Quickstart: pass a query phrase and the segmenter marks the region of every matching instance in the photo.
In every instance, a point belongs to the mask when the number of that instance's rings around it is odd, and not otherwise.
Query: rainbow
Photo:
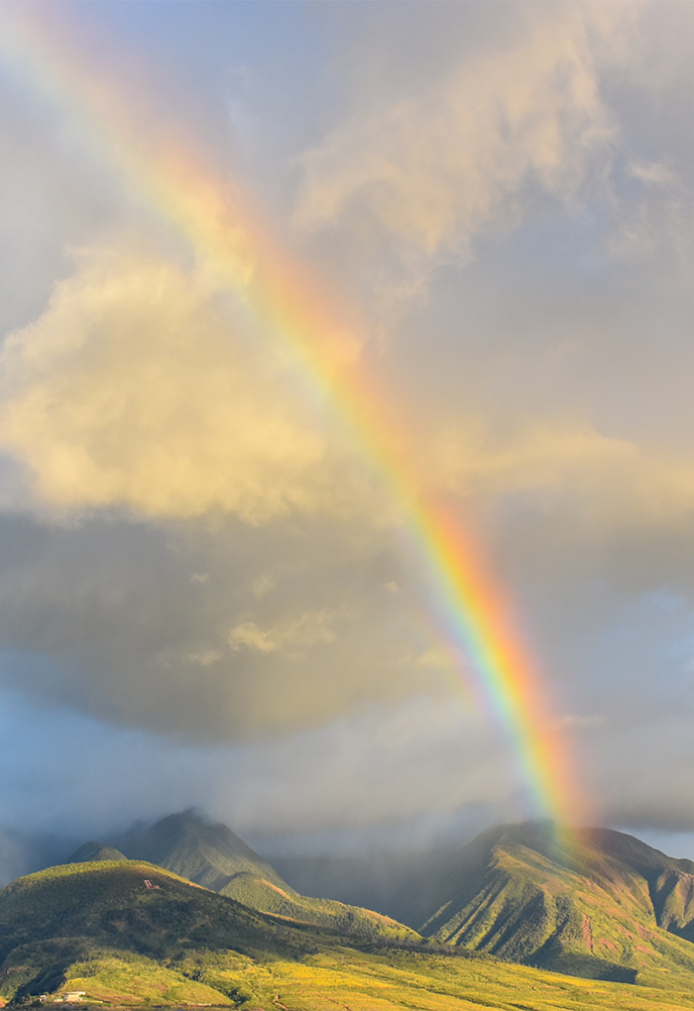
[[[85,56],[59,37],[55,24],[45,25],[46,12],[27,5],[5,17],[0,42],[0,66],[36,99],[73,118],[97,157],[186,239],[197,259],[244,302],[262,328],[289,344],[313,384],[325,394],[358,436],[365,455],[387,486],[410,552],[416,557],[426,590],[428,609],[461,681],[468,682],[472,671],[477,696],[505,736],[517,776],[531,799],[531,814],[567,821],[585,810],[573,777],[566,744],[547,703],[547,694],[511,617],[512,612],[459,519],[443,500],[424,492],[408,451],[408,439],[396,412],[363,364],[363,342],[358,324],[345,325],[351,314],[301,263],[283,253],[251,205],[250,195],[233,188],[202,156],[199,148],[175,134],[143,130],[143,104],[85,65]]]

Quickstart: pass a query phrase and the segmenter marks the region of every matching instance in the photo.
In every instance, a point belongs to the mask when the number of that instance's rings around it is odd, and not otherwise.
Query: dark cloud
[[[376,540],[352,553],[345,527],[292,524],[252,530],[234,520],[210,529],[197,524],[162,527],[104,518],[67,525],[46,525],[23,516],[0,517],[2,615],[0,637],[7,656],[1,676],[5,684],[27,695],[126,725],[140,726],[199,740],[238,738],[311,726],[372,700],[396,699],[413,691],[449,692],[440,667],[418,663],[423,640],[415,628],[407,631],[408,597],[389,590],[385,584],[399,577],[399,564],[387,543]]]

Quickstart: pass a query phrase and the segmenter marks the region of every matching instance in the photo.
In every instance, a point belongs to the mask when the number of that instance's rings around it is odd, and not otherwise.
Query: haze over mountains
[[[142,859],[157,864],[215,891],[221,891],[239,874],[252,873],[284,888],[288,888],[270,864],[257,854],[225,825],[212,823],[200,813],[190,811],[167,816],[149,828],[138,831],[136,825],[118,841],[128,858]]]
[[[667,990],[573,979],[503,962],[456,948],[428,949],[422,944],[404,945],[386,933],[378,937],[335,931],[262,913],[182,879],[156,866],[138,861],[99,861],[59,866],[18,880],[0,893],[0,995],[15,1006],[39,1006],[42,1000],[95,1003],[101,1006],[243,1006],[252,1011],[333,1011],[336,1006],[358,1011],[467,1011],[494,1008],[498,1011],[562,1011],[570,1006],[578,1011],[682,1011],[694,1004],[677,982]]]
[[[136,825],[117,840],[85,842],[64,863],[18,880],[0,892],[0,997],[16,1004],[30,1003],[40,995],[84,991],[88,999],[111,1004],[219,1004],[318,1010],[337,1002],[356,1010],[414,1007],[443,1011],[466,1007],[650,1009],[694,1008],[694,861],[673,859],[628,835],[599,828],[560,833],[549,823],[495,826],[464,847],[408,858],[377,886],[382,864],[356,882],[357,861],[352,861],[351,895],[360,894],[366,909],[320,893],[303,895],[275,869],[226,827],[192,810],[168,816],[151,826]],[[302,871],[305,891],[311,865],[293,862],[294,871]],[[341,893],[338,879],[329,895]]]
[[[127,858],[148,861],[257,910],[327,927],[374,931],[374,913],[391,918],[387,929],[397,933],[397,923],[405,924],[398,936],[413,940],[413,931],[432,942],[486,953],[502,959],[589,978],[666,985],[676,976],[688,980],[694,968],[694,861],[673,859],[630,836],[605,829],[577,830],[563,837],[549,822],[491,827],[466,846],[409,858],[385,875],[382,866],[359,883],[352,863],[351,904],[334,900],[345,897],[338,878],[329,892],[320,888],[321,864],[311,887],[310,862],[284,861],[287,870],[303,870],[302,890],[313,893],[310,899],[294,888],[301,875],[290,883],[224,825],[213,823],[196,811],[167,816],[152,827],[130,830],[119,843]],[[117,850],[91,842],[72,855],[71,859],[118,859]]]

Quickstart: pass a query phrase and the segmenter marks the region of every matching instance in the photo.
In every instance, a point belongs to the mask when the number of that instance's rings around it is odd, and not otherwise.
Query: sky
[[[694,856],[694,424],[693,371],[694,7],[687,3],[298,3],[0,2],[0,334],[0,829],[0,864],[11,866],[13,832],[102,837],[130,824],[196,805],[269,850],[405,846],[467,838],[490,823],[535,815],[517,746],[469,656],[452,654],[437,617],[427,552],[412,546],[411,500],[444,502],[502,595],[543,697],[542,716],[523,737],[549,736],[568,759],[583,802],[574,817],[632,832],[678,856]],[[266,310],[274,282],[304,307],[291,325]],[[304,357],[303,338],[329,348],[327,369]],[[343,375],[364,377],[366,414],[349,393]]]

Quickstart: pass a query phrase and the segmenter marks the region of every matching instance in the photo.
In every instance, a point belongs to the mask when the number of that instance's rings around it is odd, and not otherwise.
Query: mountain
[[[658,925],[694,943],[694,860],[671,858],[631,836],[606,830],[596,829],[588,834],[594,844],[598,844],[603,852],[629,865],[648,882],[650,899]]]
[[[281,878],[275,869],[226,827],[193,810],[169,816],[133,838],[128,856],[154,863],[259,911],[344,932],[378,933],[413,940],[409,928],[439,944],[483,952],[502,959],[588,978],[662,985],[665,974],[689,980],[694,967],[694,862],[674,860],[628,835],[599,829],[575,831],[561,836],[549,822],[492,827],[461,849],[404,858],[391,876],[383,873],[380,894],[365,894],[362,907],[333,899],[301,895]]]
[[[488,953],[503,959],[584,977],[626,982],[642,981],[660,985],[675,974],[689,981],[694,965],[694,863],[674,860],[627,835],[606,830],[583,830],[561,838],[549,822],[491,828],[461,849],[405,859],[395,877],[398,888],[363,901],[383,915],[382,929],[396,937],[403,923],[437,943]],[[223,825],[213,823],[192,810],[163,819],[142,835],[132,856],[154,862],[262,912],[345,931],[378,931],[377,913],[333,899],[305,897],[284,881],[273,867]]]
[[[458,873],[446,883],[437,880],[430,894],[430,915],[418,926],[421,933],[441,943],[459,945],[509,960],[586,977],[662,985],[679,974],[684,981],[694,970],[694,863],[670,858],[628,835],[603,829],[583,830],[560,834],[549,824],[533,823],[490,829],[461,851]]]
[[[604,829],[581,830],[559,836],[549,823],[491,827],[465,847],[411,854],[378,854],[366,860],[328,857],[321,859],[284,859],[277,862],[294,886],[314,894],[329,895],[375,908],[436,941],[486,952],[504,959],[586,977],[663,984],[679,975],[684,982],[694,967],[694,861],[673,859],[628,835]]]
[[[90,841],[83,844],[79,847],[67,858],[66,863],[76,863],[102,861],[122,861],[127,859],[123,853],[111,846],[97,841]]]
[[[406,926],[376,912],[331,900],[302,896],[283,880],[271,865],[249,847],[225,825],[212,822],[199,812],[190,810],[168,816],[138,835],[131,834],[127,843],[130,857],[156,864],[182,877],[243,903],[253,909],[281,916],[299,922],[304,922],[349,932],[385,935],[411,941],[418,938],[418,934]]]
[[[138,990],[138,977],[144,974],[154,997],[160,989],[173,1002],[230,1004],[238,993],[227,974],[242,955],[245,961],[272,958],[297,959],[313,948],[318,941],[333,946],[340,937],[335,931],[327,935],[268,917],[148,863],[136,861],[98,862],[61,865],[15,881],[0,893],[0,959],[2,967],[0,991],[6,997],[22,998],[62,988],[73,991],[86,990],[94,999],[108,999],[110,980],[117,986]],[[207,955],[203,972],[200,952],[230,952],[221,962]]]
[[[137,861],[62,864],[20,879],[0,892],[0,997],[15,1006],[38,1006],[41,995],[52,1003],[82,997],[87,1005],[121,1007],[242,1006],[251,1011],[328,1011],[337,1007],[360,1011],[489,1011],[562,1011],[570,1006],[575,1011],[694,1011],[694,1000],[674,977],[666,990],[571,979],[454,948],[426,950],[420,943],[404,944],[384,937],[350,935],[257,912],[148,863]]]
[[[237,874],[249,874],[269,882],[288,892],[293,891],[267,862],[249,847],[225,825],[212,822],[199,812],[193,809],[164,818],[131,841],[119,842],[128,858],[143,860],[159,865],[179,875],[215,891],[221,891]]]

